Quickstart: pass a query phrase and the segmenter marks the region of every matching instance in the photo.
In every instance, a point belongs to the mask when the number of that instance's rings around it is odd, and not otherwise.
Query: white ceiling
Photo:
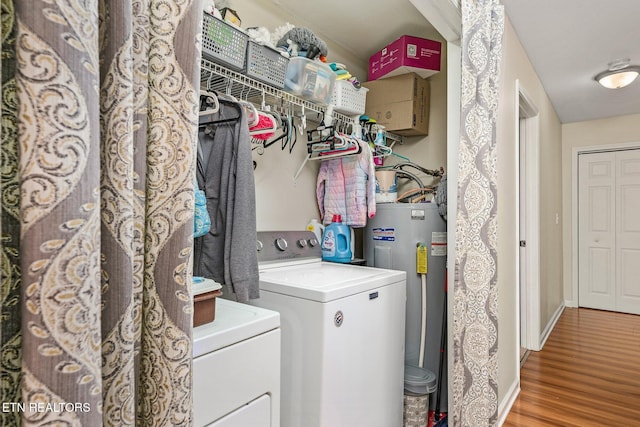
[[[592,79],[596,74],[607,69],[609,63],[618,59],[629,58],[632,64],[640,65],[640,0],[502,0],[507,14],[560,119],[564,123],[623,115],[640,113],[640,78],[625,88],[613,90],[603,88]]]

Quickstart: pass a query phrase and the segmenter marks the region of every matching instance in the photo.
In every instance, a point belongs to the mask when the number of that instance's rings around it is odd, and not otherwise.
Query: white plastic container
[[[335,80],[334,89],[332,95],[332,103],[334,106],[335,111],[345,114],[356,115],[356,114],[361,115],[365,113],[366,99],[366,93],[370,90],[365,87],[356,88],[351,82],[344,80]]]
[[[289,61],[285,78],[285,90],[290,93],[315,103],[323,105],[327,105],[331,102],[336,76],[331,67],[319,61],[309,59],[302,57],[293,57]]]
[[[314,233],[318,242],[322,242],[322,237],[325,227],[324,225],[320,223],[317,219],[311,219],[309,223],[307,225],[306,230]]]
[[[376,203],[395,203],[398,195],[397,190],[396,171],[389,169],[387,170],[379,170],[375,172],[376,180],[376,186],[375,199]]]

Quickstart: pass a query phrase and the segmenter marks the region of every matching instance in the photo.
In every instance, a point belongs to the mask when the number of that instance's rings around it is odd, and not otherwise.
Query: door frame
[[[446,43],[447,81],[447,198],[449,202],[447,209],[448,226],[447,231],[447,268],[451,275],[451,280],[447,279],[447,301],[448,307],[455,307],[455,282],[454,277],[456,254],[456,227],[458,187],[458,158],[460,142],[462,70],[462,48],[461,44],[462,24],[460,5],[459,0],[409,0],[444,39]],[[453,309],[449,309],[447,313],[447,364],[447,375],[453,379],[455,362],[455,355],[458,350],[458,346],[454,339],[454,320]],[[454,395],[453,386],[448,386],[448,404],[449,412],[453,413],[462,408],[462,402],[457,402]]]
[[[571,200],[571,208],[572,228],[571,232],[572,248],[572,267],[571,300],[565,302],[565,306],[572,307],[579,307],[578,252],[579,235],[578,228],[578,187],[579,183],[578,176],[578,155],[583,154],[602,152],[608,152],[632,149],[640,149],[640,141],[633,141],[635,142],[618,143],[588,146],[576,147],[572,149],[571,165],[572,169]]]
[[[520,228],[520,155],[525,154],[525,186],[528,190],[524,196],[527,214],[525,218],[525,232],[527,247],[524,260],[526,264],[525,281],[525,295],[520,295],[520,254],[516,263],[516,277],[518,278],[517,297],[518,310],[520,310],[520,301],[523,296],[525,300],[525,312],[518,316],[518,355],[522,344],[526,349],[537,351],[541,350],[540,321],[540,228],[539,147],[540,129],[539,110],[518,79],[515,82],[515,108],[516,174],[519,183],[516,187],[515,210],[519,214],[516,223],[518,240],[515,244],[519,252]],[[525,320],[524,337],[520,336],[520,319],[522,315]],[[522,136],[524,141],[525,152],[521,153],[520,145]],[[521,133],[520,119],[523,114],[524,129]]]

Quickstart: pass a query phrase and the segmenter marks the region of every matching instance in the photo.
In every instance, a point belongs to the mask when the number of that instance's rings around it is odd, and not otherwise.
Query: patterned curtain
[[[462,14],[462,40],[461,137],[459,153],[459,166],[457,232],[454,297],[454,367],[451,381],[454,401],[452,414],[453,425],[474,427],[493,426],[497,423],[497,249],[496,126],[498,103],[499,74],[504,26],[504,11],[498,0],[463,0],[461,4]]]
[[[1,20],[2,40],[2,130],[0,174],[0,200],[1,222],[0,245],[1,266],[0,301],[0,402],[20,402],[20,373],[22,336],[20,332],[20,296],[21,279],[19,254],[20,250],[20,205],[18,177],[19,159],[17,133],[17,105],[15,85],[15,14],[12,0],[3,0]],[[5,426],[19,425],[20,415],[19,411],[0,411],[0,425]]]
[[[2,0],[2,188],[1,389],[1,401],[12,403],[11,411],[0,411],[2,425],[128,426],[191,425],[192,416],[191,393],[191,273],[193,233],[193,182],[197,134],[201,13],[201,0]]]

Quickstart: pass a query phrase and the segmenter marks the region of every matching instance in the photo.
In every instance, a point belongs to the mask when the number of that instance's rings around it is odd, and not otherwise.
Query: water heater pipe
[[[426,278],[426,274],[421,274],[422,296],[422,310],[421,312],[422,316],[421,329],[420,352],[419,358],[418,365],[422,369],[423,365],[425,350],[426,334],[427,318],[427,295]]]
[[[422,296],[421,323],[420,351],[418,365],[421,369],[423,367],[426,341],[427,315],[427,287],[426,276],[428,267],[427,266],[427,246],[421,243],[418,243],[416,257],[416,272],[421,275],[421,292]]]

